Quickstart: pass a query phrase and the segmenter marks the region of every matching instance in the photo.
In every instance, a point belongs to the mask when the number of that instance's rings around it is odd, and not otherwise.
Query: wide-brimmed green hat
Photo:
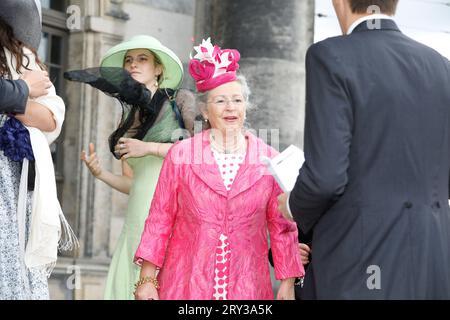
[[[164,67],[163,78],[160,84],[161,88],[177,89],[181,84],[183,76],[183,67],[180,60],[173,51],[161,44],[162,43],[153,37],[145,35],[138,35],[125,42],[119,44],[111,48],[106,54],[102,60],[101,67],[123,67],[125,55],[126,55],[127,51],[135,49],[148,49],[158,57]]]

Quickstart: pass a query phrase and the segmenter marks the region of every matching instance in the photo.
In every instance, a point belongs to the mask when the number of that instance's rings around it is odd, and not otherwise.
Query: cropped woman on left
[[[24,114],[0,113],[0,292],[0,300],[25,299],[49,299],[48,283],[47,279],[56,263],[58,248],[69,249],[72,238],[63,243],[61,226],[68,227],[63,215],[57,198],[54,171],[49,145],[59,136],[64,119],[65,107],[63,100],[56,95],[55,88],[50,84],[46,94],[28,100]],[[45,70],[36,53],[39,46],[41,31],[40,2],[32,0],[1,0],[0,6],[0,76],[5,79],[16,80],[33,70]],[[64,230],[64,235],[72,235],[69,228]]]

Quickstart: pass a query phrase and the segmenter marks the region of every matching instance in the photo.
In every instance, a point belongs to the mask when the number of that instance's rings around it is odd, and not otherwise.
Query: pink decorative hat
[[[206,40],[202,40],[202,43],[194,48],[196,55],[191,58],[189,65],[189,71],[191,75],[196,82],[196,87],[199,92],[204,92],[215,88],[225,83],[235,81],[236,79],[236,72],[239,68],[239,64],[237,63],[240,59],[240,55],[238,51],[233,49],[228,49],[222,50],[220,47],[212,45],[210,38]]]

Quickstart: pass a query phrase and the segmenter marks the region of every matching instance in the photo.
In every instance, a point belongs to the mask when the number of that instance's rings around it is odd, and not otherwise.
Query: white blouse
[[[214,285],[214,289],[213,300],[227,300],[227,292],[229,268],[231,253],[229,246],[228,238],[225,234],[221,234],[216,249],[216,255]],[[218,167],[226,189],[229,191],[234,181],[239,169],[245,158],[245,154],[223,154],[213,150],[213,154]]]

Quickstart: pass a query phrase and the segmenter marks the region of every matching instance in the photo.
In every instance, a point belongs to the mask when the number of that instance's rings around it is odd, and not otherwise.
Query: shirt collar
[[[347,32],[347,35],[351,34],[356,27],[360,24],[364,22],[369,20],[380,19],[387,19],[392,20],[394,19],[390,16],[385,14],[374,14],[366,16],[360,18],[353,23],[349,28]]]

